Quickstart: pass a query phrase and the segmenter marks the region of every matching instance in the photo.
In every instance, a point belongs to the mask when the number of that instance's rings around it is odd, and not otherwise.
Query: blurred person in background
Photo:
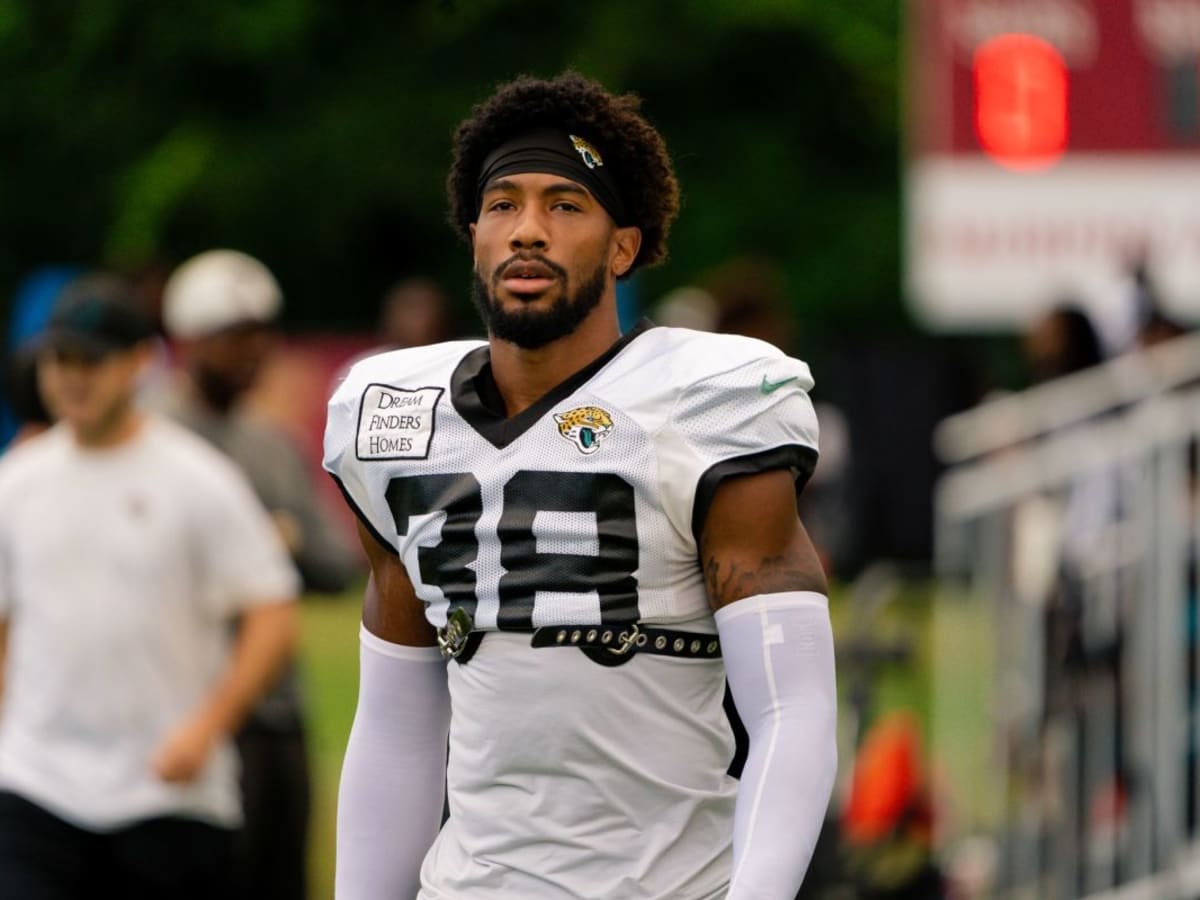
[[[1036,732],[1010,734],[1012,756],[1023,766],[1030,782],[1041,788],[1030,796],[1048,823],[1047,842],[1062,839],[1067,822],[1081,830],[1073,837],[1085,841],[1103,829],[1123,827],[1129,782],[1124,738],[1126,626],[1129,605],[1141,601],[1128,578],[1117,577],[1111,568],[1138,491],[1139,473],[1119,464],[1091,467],[1081,458],[1078,471],[1059,495],[1025,497],[1014,518],[1014,564],[1020,591],[1043,609],[1041,717]],[[1106,361],[1106,341],[1092,316],[1069,298],[1064,298],[1031,325],[1021,342],[1034,384],[1047,384],[1098,367]],[[1098,697],[1111,697],[1112,742],[1094,741],[1084,751],[1070,736],[1090,728]],[[1088,782],[1066,787],[1070,772],[1081,770],[1084,752],[1090,756]],[[1072,793],[1077,809],[1066,808]]]
[[[1023,346],[1030,372],[1036,384],[1041,384],[1098,366],[1105,361],[1102,340],[1090,316],[1079,307],[1065,299],[1034,322],[1023,338]],[[1086,571],[1088,557],[1096,552],[1105,530],[1118,514],[1118,481],[1110,471],[1080,477],[1070,492],[1065,513],[1063,543],[1064,564],[1068,570]]]
[[[658,324],[668,327],[679,327],[711,332],[717,330],[718,307],[715,298],[706,290],[690,285],[686,285],[674,289],[663,296],[655,303],[650,313],[650,318]]]
[[[458,334],[455,318],[446,294],[434,279],[423,276],[408,276],[397,281],[386,290],[381,301],[375,335],[376,343],[364,351],[357,353],[338,367],[324,396],[332,394],[352,366],[359,361],[380,352],[428,345],[452,339]]]
[[[1132,296],[1137,315],[1137,331],[1135,343],[1138,348],[1146,349],[1171,340],[1186,333],[1189,329],[1165,310],[1160,293],[1151,274],[1148,260],[1144,256],[1134,259],[1127,276],[1128,293]]]
[[[1119,481],[1112,472],[1100,472],[1077,477],[1065,498],[1056,537],[1035,542],[1051,553],[1056,547],[1062,556],[1046,608],[1046,695],[1051,711],[1069,705],[1073,682],[1070,676],[1082,667],[1083,590],[1081,586],[1091,555],[1099,551],[1106,530],[1117,517]],[[1105,361],[1102,339],[1090,316],[1071,300],[1065,298],[1032,323],[1021,342],[1034,384],[1042,384],[1098,366]]]
[[[184,262],[170,276],[163,293],[163,325],[179,356],[182,372],[168,390],[150,398],[149,403],[212,443],[244,471],[262,503],[268,509],[299,571],[306,592],[340,592],[362,573],[362,563],[317,495],[312,473],[290,436],[243,408],[242,401],[255,385],[276,344],[274,324],[282,305],[282,294],[273,274],[259,261],[235,250],[212,250]],[[242,760],[242,785],[245,820],[237,845],[243,895],[254,900],[302,900],[306,891],[307,843],[311,792],[304,712],[299,673],[290,666],[273,691],[255,708],[236,737]]]
[[[1069,300],[1064,300],[1036,320],[1027,331],[1021,342],[1031,377],[1036,384],[1080,371],[1101,364],[1106,358],[1099,334],[1090,316],[1080,307]]]
[[[204,898],[228,895],[234,830],[241,817],[232,734],[294,652],[297,577],[275,529],[240,473],[227,460],[180,427],[141,413],[133,404],[138,382],[152,356],[151,329],[112,279],[84,279],[66,290],[38,347],[38,380],[57,425],[0,458],[0,660],[4,661],[0,732],[0,896],[8,898],[147,897]]]
[[[918,724],[914,712],[898,710],[884,714],[866,730],[854,759],[849,796],[840,821],[846,863],[854,884],[853,896],[861,900],[936,900],[947,894],[934,852],[934,812]]]
[[[455,338],[456,332],[454,318],[446,294],[434,279],[420,276],[412,276],[399,280],[385,292],[381,306],[378,327],[379,349],[399,349],[437,343]]]
[[[1089,318],[1100,344],[1103,357],[1110,358],[1129,352],[1150,347],[1186,333],[1187,328],[1169,314],[1164,307],[1162,294],[1153,275],[1150,255],[1147,247],[1136,247],[1129,252],[1113,278],[1091,305]]]
[[[51,418],[42,398],[38,384],[36,347],[31,344],[18,347],[9,360],[4,385],[4,393],[8,402],[12,425],[15,430],[5,450],[9,449],[40,433],[50,426]]]
[[[721,333],[738,334],[766,341],[788,352],[792,351],[796,336],[796,324],[790,309],[784,275],[778,263],[768,258],[757,256],[735,256],[714,266],[700,278],[700,284],[717,302],[717,318],[715,330]]]
[[[65,287],[82,274],[76,266],[44,266],[32,270],[18,284],[4,327],[4,339],[0,346],[0,452],[14,438],[22,427],[22,412],[17,405],[25,403],[25,413],[33,413],[35,420],[41,416],[40,401],[29,403],[34,396],[29,393],[29,386],[33,381],[34,353],[31,347],[33,338],[43,330],[56,301]]]

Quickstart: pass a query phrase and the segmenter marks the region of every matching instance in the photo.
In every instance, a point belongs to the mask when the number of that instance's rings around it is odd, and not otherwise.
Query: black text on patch
[[[358,460],[373,460],[427,459],[435,427],[435,414],[443,389],[430,387],[414,389],[406,389],[380,384],[369,384],[362,395],[356,439],[356,449]]]

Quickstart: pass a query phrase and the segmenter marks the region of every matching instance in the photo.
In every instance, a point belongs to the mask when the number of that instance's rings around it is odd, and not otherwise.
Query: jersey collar
[[[643,318],[634,328],[624,334],[601,356],[550,390],[529,407],[513,417],[506,417],[499,390],[492,372],[489,346],[482,346],[466,354],[455,369],[451,378],[451,397],[454,408],[473,429],[498,449],[506,447],[522,435],[555,406],[591,379],[636,338],[655,326],[650,320]]]

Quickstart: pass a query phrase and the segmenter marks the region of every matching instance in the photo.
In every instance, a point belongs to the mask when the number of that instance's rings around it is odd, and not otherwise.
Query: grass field
[[[840,710],[843,718],[841,760],[843,778],[849,771],[853,736],[851,691],[866,701],[864,711],[867,722],[887,710],[902,708],[915,712],[941,776],[959,798],[961,814],[978,805],[980,798],[970,796],[973,785],[987,783],[989,711],[986,702],[986,661],[990,638],[975,610],[964,604],[943,604],[935,617],[932,590],[925,584],[907,587],[877,615],[866,620],[835,590],[832,610],[839,650]],[[357,589],[334,601],[318,600],[304,604],[302,658],[308,701],[311,762],[314,782],[314,814],[309,864],[312,900],[332,897],[336,793],[338,776],[356,701],[361,589]],[[906,646],[909,652],[905,661],[884,664],[873,670],[857,664],[844,653],[850,639],[858,637],[876,645]]]
[[[309,709],[309,739],[313,785],[313,815],[309,861],[310,897],[315,900],[333,897],[334,832],[337,783],[344,751],[355,708],[358,678],[358,634],[361,611],[361,589],[357,589],[337,600],[317,600],[303,604],[302,662]]]

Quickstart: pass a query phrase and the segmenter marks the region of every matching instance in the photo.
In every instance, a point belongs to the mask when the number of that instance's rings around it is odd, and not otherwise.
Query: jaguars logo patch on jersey
[[[561,414],[553,414],[561,436],[575,445],[582,454],[589,455],[597,451],[601,442],[613,431],[613,424],[610,414],[604,409],[592,405],[573,409]]]

